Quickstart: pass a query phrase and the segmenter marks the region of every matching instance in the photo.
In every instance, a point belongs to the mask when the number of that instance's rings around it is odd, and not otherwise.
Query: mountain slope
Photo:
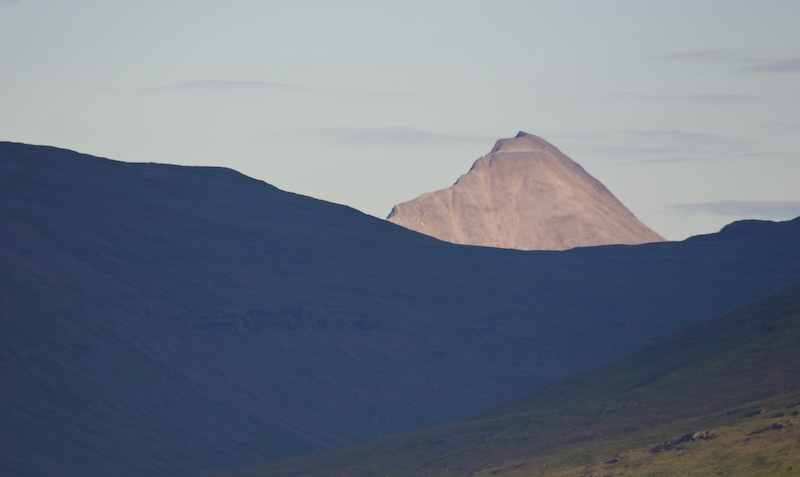
[[[452,187],[423,195],[413,200],[395,206],[387,220],[410,229],[453,243],[530,250],[563,250],[576,247],[612,244],[635,244],[665,241],[662,237],[645,226],[607,189],[579,165],[545,140],[533,135],[521,132],[514,138],[499,140],[489,154],[478,159],[467,174],[461,176]]]
[[[754,305],[684,331],[662,343],[594,371],[565,380],[477,418],[397,436],[337,451],[235,474],[241,477],[292,475],[551,475],[792,475],[793,466],[800,465],[800,375],[796,372],[800,356],[800,285],[796,285]]]
[[[239,468],[453,420],[491,407],[566,376],[615,359],[663,337],[800,280],[800,221],[736,223],[716,234],[673,243],[576,249],[568,252],[528,252],[450,245],[344,207],[292,194],[227,169],[122,163],[47,147],[0,142],[0,473],[7,475],[194,475]]]

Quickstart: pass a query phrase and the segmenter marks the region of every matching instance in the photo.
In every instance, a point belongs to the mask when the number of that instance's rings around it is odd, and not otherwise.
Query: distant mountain
[[[451,243],[528,250],[563,250],[578,247],[613,244],[636,244],[665,241],[662,237],[643,224],[602,184],[579,165],[545,140],[521,131],[515,138],[499,139],[489,154],[478,159],[467,174],[461,176],[452,187],[423,195],[413,200],[395,206],[387,219],[393,223]]]
[[[288,193],[228,169],[117,162],[50,147],[0,142],[0,475],[119,476],[197,475],[236,469],[462,418],[520,396],[534,389],[625,355],[683,329],[767,295],[800,280],[800,221],[735,223],[718,233],[674,243],[582,248],[563,252],[528,252],[448,244],[345,207]]]
[[[707,475],[746,476],[796,475],[800,469],[800,374],[796,371],[800,358],[800,285],[796,285],[754,305],[681,332],[666,341],[614,363],[539,390],[521,400],[475,418],[363,444],[336,451],[238,473],[237,477],[304,475],[333,476],[548,475],[581,476]]]

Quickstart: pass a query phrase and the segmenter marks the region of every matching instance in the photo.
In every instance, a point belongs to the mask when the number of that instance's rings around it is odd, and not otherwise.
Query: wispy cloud
[[[649,140],[654,139],[667,141],[672,144],[684,146],[690,146],[694,148],[713,149],[723,149],[747,147],[759,144],[757,141],[742,139],[736,139],[714,134],[677,130],[642,130],[640,131],[627,131],[628,135]]]
[[[569,132],[548,136],[566,144],[572,143],[584,150],[606,156],[614,156],[626,159],[636,158],[633,162],[679,162],[716,160],[727,154],[754,153],[762,143],[747,139],[731,138],[714,134],[677,130],[631,130],[627,131]]]
[[[183,92],[207,94],[240,91],[263,92],[267,93],[272,92],[301,92],[325,94],[374,96],[410,96],[408,93],[385,91],[357,90],[340,90],[310,87],[274,82],[242,80],[198,79],[146,88],[144,92],[159,93]]]
[[[718,105],[736,103],[742,103],[758,101],[762,97],[746,94],[729,94],[719,93],[697,94],[658,94],[636,93],[618,93],[593,97],[597,99],[663,103],[670,104],[677,103],[689,104],[693,103],[698,104],[713,104]]]
[[[216,92],[247,89],[252,90],[307,90],[308,88],[279,83],[256,81],[247,81],[213,80],[207,79],[205,80],[194,80],[164,85],[150,88],[146,88],[146,91],[155,92],[177,92],[181,91],[194,92]]]
[[[751,65],[741,68],[746,71],[761,73],[775,73],[779,74],[796,73],[800,73],[800,57],[795,57],[791,58],[787,58],[755,61]]]
[[[724,201],[694,203],[674,204],[667,207],[686,213],[704,213],[725,216],[749,218],[776,219],[788,219],[800,216],[800,201],[745,201],[730,200]]]
[[[773,133],[784,134],[795,134],[800,133],[800,122],[776,122],[767,124],[762,128],[768,131]]]
[[[654,56],[653,59],[658,60],[684,60],[710,62],[736,62],[743,61],[744,57],[742,53],[737,51],[725,49],[706,49],[702,50],[694,50],[670,53]]]
[[[440,133],[422,129],[406,127],[383,127],[379,128],[361,127],[336,127],[330,128],[298,129],[284,132],[293,135],[301,136],[306,140],[315,141],[338,146],[359,148],[378,147],[410,147],[451,145],[457,143],[494,141],[489,138],[476,136]]]
[[[740,51],[725,49],[705,49],[671,53],[654,56],[652,60],[663,61],[688,61],[706,63],[719,63],[732,65],[738,71],[757,73],[787,74],[800,73],[800,57],[777,57],[765,55],[750,55]]]
[[[708,162],[712,162],[718,160],[718,158],[707,155],[699,154],[694,154],[681,157],[667,157],[655,159],[643,159],[632,161],[630,162],[645,164],[672,163],[687,163]]]

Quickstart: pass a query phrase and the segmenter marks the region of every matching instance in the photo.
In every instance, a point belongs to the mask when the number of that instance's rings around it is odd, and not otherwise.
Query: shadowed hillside
[[[630,476],[708,475],[749,476],[795,475],[800,468],[800,375],[796,372],[800,356],[800,285],[796,285],[762,302],[684,331],[662,343],[601,368],[542,389],[521,400],[472,419],[368,443],[328,453],[239,473],[236,477],[287,476],[457,476],[461,475]]]
[[[520,396],[530,390],[629,353],[674,332],[747,303],[800,280],[800,222],[738,222],[715,234],[673,243],[576,249],[568,252],[528,252],[450,245],[337,205],[291,194],[227,169],[122,163],[47,147],[0,142],[0,473],[7,475],[193,475],[234,469],[454,420]]]

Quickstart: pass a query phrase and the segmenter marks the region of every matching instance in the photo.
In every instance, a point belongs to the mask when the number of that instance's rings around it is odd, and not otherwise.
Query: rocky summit
[[[478,159],[467,174],[462,176],[449,188],[424,194],[413,200],[396,205],[388,217],[389,221],[415,231],[452,243],[524,250],[565,250],[569,248],[613,244],[636,244],[665,241],[662,237],[643,224],[601,183],[589,174],[578,164],[542,138],[521,131],[516,137],[498,140],[490,153]]]

